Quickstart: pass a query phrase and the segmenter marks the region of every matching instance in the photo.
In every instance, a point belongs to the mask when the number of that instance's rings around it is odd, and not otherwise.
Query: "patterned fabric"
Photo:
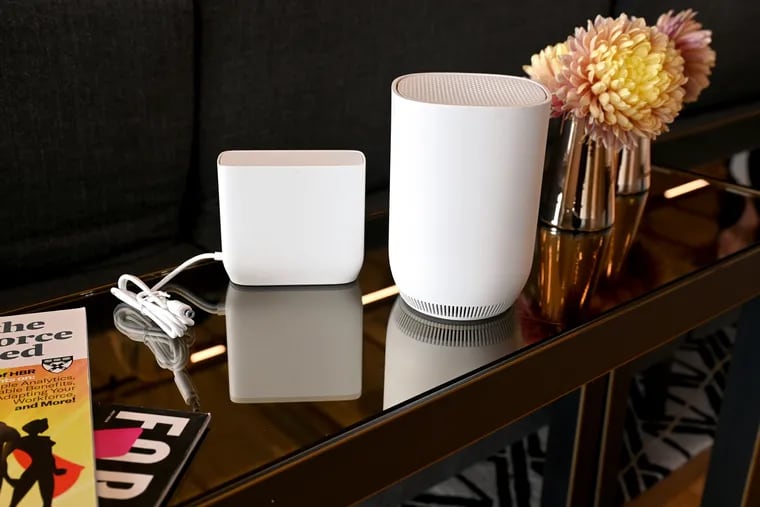
[[[652,410],[653,392],[648,395],[646,378],[639,375],[632,384],[625,427],[623,455],[619,477],[619,503],[634,498],[711,445],[714,437],[736,330],[734,324],[696,331],[686,337],[673,356],[663,407],[658,410]],[[545,456],[549,428],[545,427],[486,459],[471,466],[459,474],[436,485],[403,505],[407,507],[510,507],[539,506]]]
[[[632,388],[629,403],[629,413],[626,421],[624,447],[624,465],[618,478],[624,500],[630,500],[662,479],[693,457],[712,445],[714,437],[736,330],[731,326],[716,331],[704,337],[693,334],[689,335],[677,352],[673,363],[664,413],[657,417],[645,417],[644,387],[639,377]]]

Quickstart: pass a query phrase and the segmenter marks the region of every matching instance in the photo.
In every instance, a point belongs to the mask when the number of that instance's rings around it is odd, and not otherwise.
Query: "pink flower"
[[[685,85],[685,91],[684,102],[692,102],[696,101],[701,91],[709,85],[709,77],[716,61],[716,52],[710,47],[712,31],[702,29],[702,24],[694,20],[697,13],[691,9],[674,14],[672,9],[658,18],[656,27],[674,41],[676,48],[684,59],[684,73],[688,80]]]
[[[567,46],[563,43],[559,43],[552,46],[548,46],[542,50],[537,54],[532,55],[531,60],[531,64],[523,66],[523,69],[530,78],[544,85],[552,94],[551,98],[552,116],[557,117],[562,115],[563,107],[563,102],[554,94],[559,87],[558,76],[561,71],[561,67],[560,56],[567,54]]]

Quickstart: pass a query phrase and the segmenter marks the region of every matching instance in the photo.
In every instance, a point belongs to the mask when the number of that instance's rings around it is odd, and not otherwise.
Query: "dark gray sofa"
[[[388,181],[390,81],[403,73],[422,71],[462,71],[522,74],[521,68],[537,50],[564,37],[590,17],[623,11],[653,19],[667,8],[696,7],[701,21],[713,31],[718,60],[711,85],[698,103],[687,107],[670,133],[655,144],[654,158],[670,165],[691,164],[760,145],[760,81],[747,71],[760,55],[752,22],[760,7],[737,0],[716,4],[703,0],[665,4],[656,1],[544,0],[522,3],[500,0],[335,1],[127,0],[104,2],[93,0],[0,0],[0,173],[4,191],[0,205],[4,236],[0,246],[0,312],[36,300],[113,282],[121,272],[143,273],[160,269],[219,246],[215,156],[224,149],[351,148],[367,154],[368,214],[383,212]]]

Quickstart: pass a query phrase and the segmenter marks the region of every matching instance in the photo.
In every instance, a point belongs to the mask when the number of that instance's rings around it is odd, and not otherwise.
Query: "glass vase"
[[[638,231],[646,203],[650,186],[651,162],[651,143],[649,138],[642,137],[635,146],[622,148],[616,158],[616,185],[615,208],[616,222],[611,232],[610,243],[604,263],[605,278],[613,280],[619,277],[624,268],[625,263]]]
[[[570,116],[562,120],[559,137],[554,143],[549,153],[548,162],[544,172],[539,217],[544,224],[566,231],[581,232],[601,231],[610,227],[614,221],[614,202],[615,194],[613,158],[602,143],[590,139],[586,132],[583,120]]]
[[[640,137],[636,146],[630,148],[626,147],[621,149],[618,158],[616,181],[616,195],[634,195],[646,192],[650,186],[651,162],[651,142],[649,138]]]

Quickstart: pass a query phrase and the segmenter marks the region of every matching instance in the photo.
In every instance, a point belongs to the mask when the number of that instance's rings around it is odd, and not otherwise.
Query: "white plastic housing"
[[[240,285],[324,285],[348,283],[356,279],[364,257],[365,188],[365,156],[359,151],[327,151],[224,151],[218,157],[219,202],[223,263],[231,281]]]
[[[390,167],[389,252],[391,270],[402,297],[414,309],[428,315],[455,320],[476,320],[499,314],[512,306],[527,280],[532,261],[550,109],[550,95],[544,87],[528,79],[496,75],[442,73],[404,75],[393,81],[391,95],[392,117]]]
[[[260,403],[341,400],[355,399],[361,395],[362,376],[363,310],[360,291],[356,283],[346,285],[325,287],[242,287],[229,284],[225,304],[225,312],[230,400],[236,403]]]

